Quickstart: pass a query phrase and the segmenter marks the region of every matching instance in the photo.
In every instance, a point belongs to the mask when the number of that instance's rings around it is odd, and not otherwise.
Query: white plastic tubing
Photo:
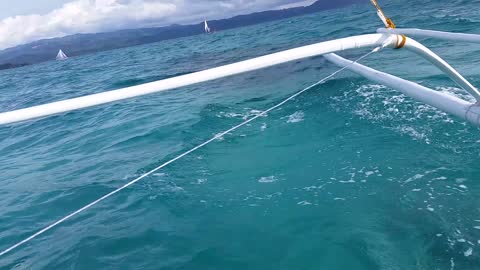
[[[369,34],[328,41],[314,44],[235,63],[206,70],[172,78],[135,86],[72,99],[41,105],[0,114],[0,125],[24,121],[56,114],[127,99],[199,83],[260,69],[296,60],[345,50],[368,47],[398,47],[403,39],[399,35],[379,34]],[[406,38],[404,47],[426,59],[446,73],[450,78],[476,98],[477,104],[480,100],[480,92],[452,67],[429,49],[412,39]]]
[[[474,43],[480,43],[480,35],[474,34],[457,33],[427,30],[411,28],[400,29],[402,28],[390,29],[381,28],[377,30],[378,33],[395,34],[403,34],[414,37],[424,37],[455,41],[460,41]]]
[[[126,88],[51,103],[4,113],[0,113],[0,124],[8,124],[66,112],[108,103],[164,91],[203,82],[260,69],[296,60],[350,49],[381,46],[392,47],[396,46],[398,39],[394,36],[382,34],[369,34],[367,35],[354,36],[315,44],[271,54],[248,60],[180,76]]]
[[[470,93],[477,101],[480,101],[480,92],[469,82],[460,74],[452,67],[445,61],[429,49],[424,46],[416,41],[410,38],[406,38],[405,47],[407,50],[411,51],[424,58],[430,62],[441,70],[455,82],[461,87]]]
[[[480,107],[457,97],[433,90],[410,81],[402,79],[387,73],[381,72],[357,63],[354,63],[335,54],[329,54],[324,56],[326,59],[335,64],[342,67],[348,66],[348,69],[370,80],[397,90],[417,100],[468,121],[480,127]]]

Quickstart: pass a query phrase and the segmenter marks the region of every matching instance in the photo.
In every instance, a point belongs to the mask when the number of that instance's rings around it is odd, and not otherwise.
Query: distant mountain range
[[[59,38],[45,39],[7,49],[0,51],[0,69],[12,68],[46,61],[54,59],[57,53],[60,48],[66,52],[69,56],[76,56],[96,52],[156,42],[171,39],[195,35],[202,34],[204,30],[203,23],[191,25],[173,25],[165,27],[132,29],[104,33],[84,34],[77,34]],[[266,22],[281,19],[313,13],[325,10],[343,7],[356,3],[366,2],[368,0],[319,0],[310,6],[260,12],[238,16],[227,19],[209,21],[209,23],[214,29],[223,30]]]

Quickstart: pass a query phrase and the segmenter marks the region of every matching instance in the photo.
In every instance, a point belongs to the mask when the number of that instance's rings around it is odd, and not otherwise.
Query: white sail
[[[205,19],[204,25],[206,34],[207,33],[211,33],[211,29],[210,29],[206,20]]]
[[[56,57],[56,60],[64,60],[68,59],[68,56],[60,49]]]

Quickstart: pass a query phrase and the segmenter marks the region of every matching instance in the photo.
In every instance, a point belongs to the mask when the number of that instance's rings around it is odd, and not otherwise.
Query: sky
[[[110,31],[122,29],[155,26],[164,26],[176,23],[181,24],[197,23],[206,19],[219,19],[258,11],[308,5],[314,2],[314,0],[0,0],[0,50],[41,39],[59,37],[79,33],[92,33]]]

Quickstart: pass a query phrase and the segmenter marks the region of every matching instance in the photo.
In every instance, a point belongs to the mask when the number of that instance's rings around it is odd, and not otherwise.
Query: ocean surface
[[[480,133],[478,128],[381,85],[345,71],[280,108],[171,165],[0,258],[0,269],[413,269],[480,269]],[[51,223],[196,145],[237,124],[335,71],[336,67],[319,57],[193,86],[33,121],[0,127],[0,250],[5,249]],[[0,110],[5,111],[145,83],[325,40],[372,32],[382,25],[371,6],[367,4],[243,28],[71,58],[64,62],[52,62],[0,72]],[[480,33],[480,1],[402,1],[384,2],[384,9],[399,26]],[[364,64],[466,99],[472,98],[427,62],[404,50],[384,50],[363,60]],[[480,45],[418,39],[447,60],[475,85],[480,87]],[[369,50],[342,53],[346,58],[355,59]]]

